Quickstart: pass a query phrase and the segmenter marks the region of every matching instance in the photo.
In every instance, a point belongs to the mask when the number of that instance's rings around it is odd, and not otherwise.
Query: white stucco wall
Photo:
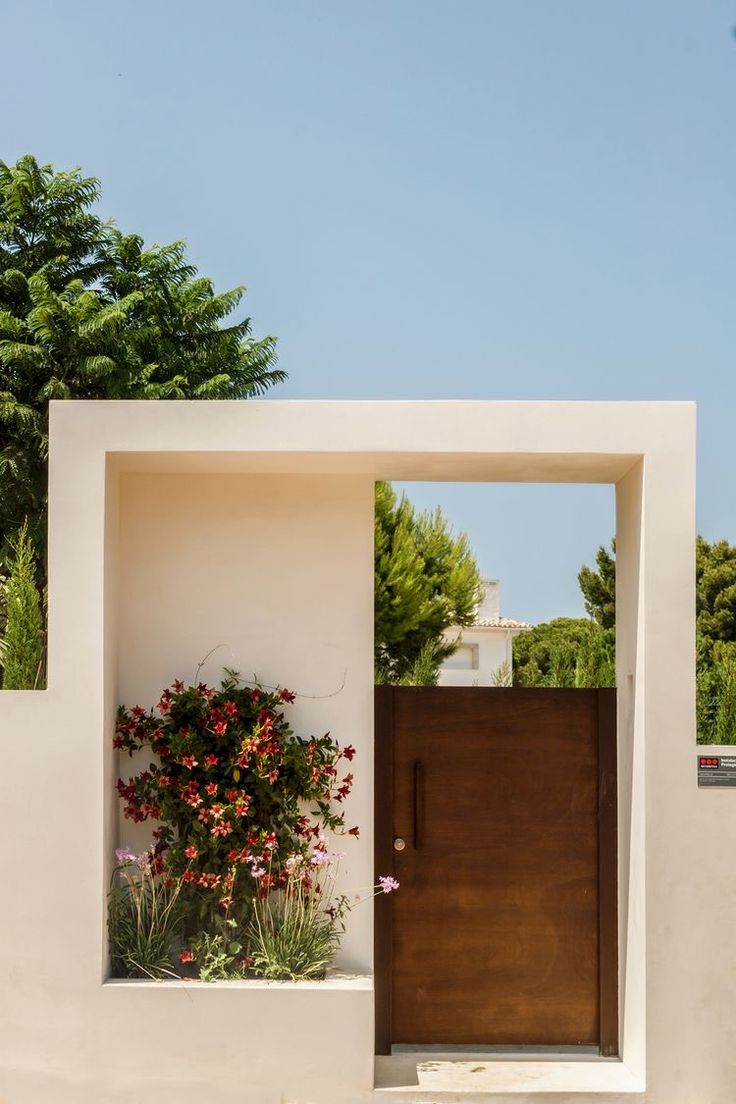
[[[123,473],[120,480],[118,568],[117,701],[151,707],[176,677],[191,682],[203,657],[212,652],[198,677],[216,686],[226,666],[248,678],[298,691],[297,701],[285,711],[297,734],[318,736],[329,730],[337,741],[359,749],[353,767],[355,786],[345,809],[348,828],[356,823],[369,837],[372,817],[372,588],[373,480],[357,477]],[[371,908],[363,907],[351,914],[339,964],[355,970],[371,971]],[[348,838],[340,841],[342,885],[364,887],[373,881],[369,849]],[[118,843],[150,843],[150,824],[140,824],[136,833],[120,812]],[[122,754],[115,768],[128,779],[130,758]]]
[[[470,626],[460,629],[452,630],[445,635],[451,640],[461,637],[461,645],[457,652],[441,667],[439,674],[439,685],[456,686],[495,686],[494,678],[504,663],[511,667],[513,634],[510,630]]]
[[[736,794],[697,788],[695,779],[693,638],[694,410],[690,404],[458,403],[248,403],[54,404],[51,418],[49,690],[0,693],[0,840],[4,897],[0,946],[0,1100],[15,1104],[357,1104],[372,1100],[443,1102],[447,1088],[477,1086],[467,1099],[502,1102],[575,1098],[577,1104],[638,1099],[644,1104],[732,1104],[736,1096],[734,985],[736,978],[736,876],[731,851],[736,832]],[[118,698],[144,698],[215,644],[226,643],[236,662],[308,693],[328,693],[348,670],[344,689],[337,697],[299,703],[299,724],[327,726],[359,747],[351,818],[365,827],[351,860],[356,877],[371,867],[371,483],[375,478],[611,482],[617,486],[621,1008],[623,1060],[491,1061],[463,1071],[433,1070],[431,1089],[411,1084],[391,1058],[379,1065],[380,1090],[373,1092],[372,990],[369,977],[314,986],[112,984],[104,982],[104,896],[116,824],[110,740],[112,717]],[[344,958],[361,969],[371,964],[370,918],[355,916]],[[246,565],[265,572],[256,591],[247,572],[230,577],[242,554]]]
[[[492,619],[500,619],[500,584],[498,579],[483,579],[483,595],[476,612],[476,623],[467,627],[451,626],[444,635],[447,641],[453,643],[460,639],[459,647],[441,666],[438,678],[438,685],[457,686],[483,686],[488,687],[499,684],[499,676],[511,673],[513,658],[513,639],[524,629],[507,625],[489,625],[482,622]],[[518,627],[525,623],[517,622]]]

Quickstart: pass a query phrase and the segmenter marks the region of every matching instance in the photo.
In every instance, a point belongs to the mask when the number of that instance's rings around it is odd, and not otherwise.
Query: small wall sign
[[[736,754],[731,755],[698,755],[697,764],[698,786],[703,787],[715,787],[736,786]]]

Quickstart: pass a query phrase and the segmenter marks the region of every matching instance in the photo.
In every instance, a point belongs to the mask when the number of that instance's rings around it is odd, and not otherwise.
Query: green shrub
[[[14,544],[14,558],[10,566],[10,574],[5,587],[5,635],[1,658],[3,663],[3,689],[10,690],[36,689],[44,685],[44,622],[41,597],[36,584],[36,567],[35,556],[25,522]]]
[[[697,675],[697,739],[699,744],[736,744],[736,644],[718,642],[710,648],[704,647],[699,640]]]

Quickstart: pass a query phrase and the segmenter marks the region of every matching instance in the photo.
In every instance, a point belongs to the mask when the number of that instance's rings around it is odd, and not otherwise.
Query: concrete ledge
[[[474,1100],[488,1094],[585,1093],[611,1094],[616,1093],[636,1094],[645,1092],[645,1083],[618,1059],[585,1058],[557,1061],[551,1055],[548,1059],[528,1061],[509,1061],[507,1057],[466,1061],[427,1059],[420,1055],[398,1055],[376,1059],[375,1088],[383,1100],[436,1102],[439,1094],[452,1094],[452,1100],[459,1094]]]
[[[281,990],[285,991],[302,990],[348,990],[373,991],[373,976],[365,974],[347,974],[337,973],[320,980],[271,980],[258,978],[225,980],[206,982],[195,979],[127,979],[111,978],[103,981],[103,989],[119,989],[174,990],[179,989],[191,992],[214,990]]]

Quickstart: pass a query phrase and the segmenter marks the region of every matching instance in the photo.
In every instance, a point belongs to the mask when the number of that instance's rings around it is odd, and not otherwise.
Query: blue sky
[[[78,165],[104,182],[103,211],[150,240],[188,239],[192,259],[223,288],[244,282],[255,334],[276,333],[290,382],[273,394],[283,398],[408,398],[695,399],[699,402],[699,526],[706,537],[736,539],[733,446],[736,385],[734,338],[736,4],[711,0],[598,1],[392,0],[324,2],[200,2],[3,0],[0,155],[7,162],[28,151],[63,168]],[[613,530],[613,497],[609,488],[431,486],[411,489],[419,505],[442,503],[453,522],[469,531],[485,574],[501,577],[504,613],[534,620],[581,610],[575,574]]]

